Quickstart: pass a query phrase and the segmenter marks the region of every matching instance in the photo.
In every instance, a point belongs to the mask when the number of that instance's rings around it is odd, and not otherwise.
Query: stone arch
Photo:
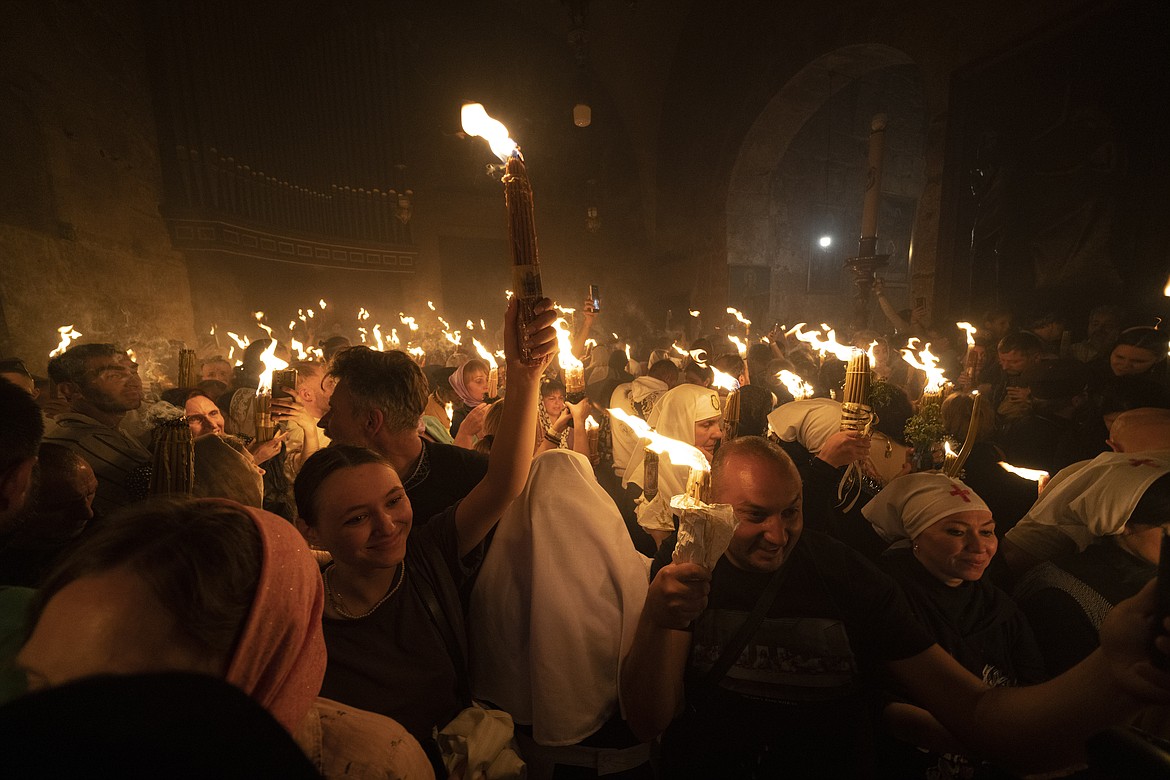
[[[772,97],[743,138],[730,178],[726,203],[727,259],[732,281],[729,301],[734,306],[737,296],[735,279],[767,279],[770,275],[758,273],[766,268],[772,269],[767,288],[754,291],[756,315],[774,315],[805,315],[800,309],[837,309],[836,302],[804,294],[804,277],[809,269],[778,266],[772,243],[777,209],[785,209],[787,205],[775,203],[774,181],[798,135],[814,116],[839,93],[879,70],[901,66],[913,68],[920,85],[921,75],[910,56],[895,48],[880,44],[849,45],[827,53],[806,64]],[[860,204],[861,187],[857,186],[857,208]],[[841,312],[844,317],[845,303],[841,301]],[[799,294],[793,288],[800,282]]]

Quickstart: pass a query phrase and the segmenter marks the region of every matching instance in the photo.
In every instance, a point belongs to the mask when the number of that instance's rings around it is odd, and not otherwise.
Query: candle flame
[[[588,416],[585,420],[585,427],[587,431],[595,430],[599,428],[599,424],[592,416]]]
[[[1038,482],[1048,477],[1049,473],[1045,471],[1041,470],[1019,467],[1000,461],[998,465],[1007,471],[1028,480]]]
[[[397,333],[396,328],[392,328],[391,333],[390,340],[395,346],[399,346],[401,343],[399,337]]]
[[[290,332],[295,328],[296,320],[294,319],[295,320],[290,320],[288,327],[288,329]]]
[[[1164,294],[1166,297],[1170,297],[1170,277],[1168,277],[1167,282],[1164,288]]]
[[[68,348],[70,343],[83,335],[75,330],[72,325],[57,327],[57,331],[60,335],[60,341],[56,349],[52,350],[49,354],[50,358],[63,354]]]
[[[923,371],[928,379],[924,392],[940,392],[946,383],[945,371],[937,366],[941,359],[930,352],[930,344],[928,341],[916,357],[911,347],[900,350],[904,360],[913,367]],[[911,338],[910,342],[916,343],[919,339]]]
[[[795,400],[803,400],[812,396],[814,392],[814,388],[801,377],[795,373],[785,369],[777,373],[777,377],[786,388]]]
[[[486,332],[486,326],[483,319],[481,318],[479,322],[481,330],[485,330]]]
[[[740,389],[740,383],[736,378],[712,366],[711,369],[714,375],[712,386],[719,389],[723,389],[729,391],[735,391]]]
[[[514,294],[512,290],[505,290],[506,301],[507,300],[511,300]]]
[[[737,321],[749,328],[752,322],[744,316],[740,311],[732,307],[727,307],[726,312],[733,315]]]
[[[502,161],[506,161],[509,157],[518,152],[518,145],[509,137],[507,128],[500,122],[488,115],[483,105],[479,103],[464,104],[461,110],[461,122],[463,131],[470,136],[481,137],[487,141],[493,153]]]
[[[956,322],[956,326],[966,331],[966,341],[968,347],[975,345],[974,335],[978,332],[976,327],[967,322]]]
[[[727,338],[737,349],[741,358],[746,358],[748,349],[748,347],[746,343],[735,335],[729,334],[728,333]]]
[[[474,329],[474,324],[472,320],[468,319],[466,322],[466,326],[469,331]]]
[[[450,330],[450,324],[441,316],[437,315],[437,319],[442,325],[445,330]]]
[[[951,446],[950,442],[944,439],[944,453],[948,456],[957,457],[959,453],[955,452]]]
[[[380,352],[385,352],[385,346],[379,324],[375,324],[372,330],[372,334],[375,340],[376,350]]]
[[[631,351],[631,346],[628,342],[624,347],[625,354],[627,358],[627,362],[632,362]]]
[[[263,311],[256,311],[253,315],[257,321],[258,326],[265,331],[269,338],[274,338],[273,329],[263,321],[265,314]]]
[[[691,316],[697,318],[700,316],[701,312],[698,310],[689,310],[690,317]]]
[[[233,332],[229,331],[227,334],[241,349],[245,349],[249,346],[250,342],[247,336],[242,337]]]
[[[453,421],[453,402],[447,402],[444,407],[446,415],[447,415],[449,422]]]
[[[451,332],[444,329],[443,335],[451,344],[457,347],[461,346],[461,332],[457,331]]]
[[[306,313],[309,318],[313,318],[314,316],[314,310],[310,309],[306,309]]]
[[[591,349],[597,347],[598,343],[596,339],[591,338],[587,338],[584,343],[584,347]]]
[[[417,331],[419,327],[414,317],[410,317],[400,314],[400,320],[403,324],[408,326],[411,331]]]
[[[556,320],[553,325],[557,333],[558,347],[558,364],[563,369],[583,369],[583,362],[574,356],[572,352],[572,340],[567,321],[562,317]]]
[[[214,336],[216,331],[216,328],[214,323],[209,332],[209,335]]]
[[[437,311],[435,304],[431,301],[428,300],[427,303],[428,308],[432,311]]]
[[[409,354],[421,362],[421,359],[425,357],[425,350],[421,347],[408,347],[407,352]]]
[[[474,347],[477,352],[488,364],[492,369],[499,368],[495,358],[482,344],[478,339],[473,338],[472,340]]]
[[[359,311],[357,316],[360,321],[368,320],[371,316],[370,312],[363,307],[359,307]]]
[[[281,370],[288,367],[288,363],[275,355],[275,351],[277,347],[277,341],[273,338],[266,349],[261,353],[260,360],[264,367],[260,375],[256,395],[271,394],[272,390],[272,375],[275,370]]]
[[[628,414],[620,409],[612,408],[608,410],[612,418],[616,419],[628,426],[639,438],[648,440],[644,447],[656,453],[668,455],[672,464],[689,467],[693,470],[706,472],[710,470],[710,466],[704,454],[692,445],[658,434],[643,419]]]
[[[806,333],[801,330],[805,323],[800,323],[790,331],[798,340],[808,344],[823,357],[830,353],[843,362],[848,362],[852,356],[853,347],[839,343],[836,339],[835,330],[826,325],[821,324],[827,331],[826,336],[822,339],[819,330]]]
[[[358,330],[360,339],[362,344],[366,344],[369,331],[364,327],[359,326],[357,330]]]
[[[290,347],[296,352],[298,360],[307,360],[311,357],[304,349],[304,344],[294,338],[290,339]]]

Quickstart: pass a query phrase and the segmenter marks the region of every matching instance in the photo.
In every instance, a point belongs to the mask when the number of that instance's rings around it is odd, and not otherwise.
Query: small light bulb
[[[826,235],[819,237],[818,243],[820,247],[824,248],[828,248],[832,244],[832,240],[831,236]]]

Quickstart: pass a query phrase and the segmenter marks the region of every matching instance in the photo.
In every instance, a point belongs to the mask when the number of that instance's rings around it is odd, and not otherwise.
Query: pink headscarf
[[[483,397],[475,398],[467,388],[464,377],[464,372],[469,363],[476,363],[478,367],[484,364],[476,359],[469,359],[460,363],[448,378],[448,382],[458,395],[463,402],[469,407],[473,408],[483,403]]]
[[[246,692],[266,709],[291,733],[295,733],[317,698],[326,668],[326,652],[321,623],[324,601],[322,581],[314,559],[305,540],[291,523],[269,512],[222,499],[205,499],[206,503],[231,507],[251,517],[262,539],[263,559],[255,597],[227,670],[226,680]]]

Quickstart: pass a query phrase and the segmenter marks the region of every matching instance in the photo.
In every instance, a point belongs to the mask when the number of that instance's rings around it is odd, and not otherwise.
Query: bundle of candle
[[[198,382],[198,374],[196,368],[196,352],[192,349],[181,349],[179,350],[178,363],[178,372],[177,379],[179,388],[193,388]]]
[[[276,436],[276,424],[271,417],[271,406],[274,374],[288,368],[288,363],[274,355],[278,342],[274,339],[259,357],[265,369],[260,374],[258,386],[256,390],[253,413],[257,441],[264,442],[269,441]],[[295,371],[292,380],[295,387]]]
[[[589,457],[592,462],[596,463],[598,459],[599,455],[600,425],[591,416],[585,418],[585,428]]]
[[[658,493],[658,474],[659,458],[658,453],[649,449],[644,450],[643,469],[644,475],[643,496],[646,501],[653,501]]]
[[[737,524],[733,509],[729,504],[708,504],[710,488],[710,470],[691,469],[685,493],[671,498],[670,505],[679,515],[677,541],[672,558],[673,563],[697,563],[712,570],[727,548]]]
[[[272,440],[276,433],[276,424],[271,417],[271,402],[272,398],[270,393],[256,394],[253,413],[257,442],[266,442]]]
[[[974,446],[981,419],[981,406],[978,391],[973,391],[970,395],[972,403],[969,424],[964,441],[958,453],[948,452],[944,465],[944,471],[948,476],[958,479],[967,460]],[[944,449],[950,450],[949,442]],[[955,399],[952,403],[959,400]]]
[[[151,463],[151,473],[149,490],[152,495],[174,495],[191,496],[194,484],[194,444],[191,430],[185,416],[161,421],[157,425]]]
[[[584,363],[572,354],[572,338],[566,321],[562,316],[554,322],[558,343],[558,362],[563,374],[563,380],[568,400],[575,403],[580,401],[585,395]]]
[[[714,379],[711,385],[718,389],[728,391],[723,407],[723,436],[724,440],[736,439],[740,416],[740,384],[736,378],[712,366]]]
[[[983,346],[976,344],[974,336],[978,331],[974,326],[966,322],[957,322],[956,326],[966,332],[966,350],[964,360],[964,367],[959,375],[958,386],[961,390],[968,390],[976,386],[985,363],[986,351]]]
[[[535,316],[534,305],[543,297],[535,223],[532,190],[518,145],[510,138],[506,126],[488,115],[481,103],[463,105],[461,112],[461,121],[464,132],[469,135],[486,138],[494,153],[505,163],[503,182],[506,209],[509,217],[509,234],[513,265],[513,283],[518,305],[518,337]],[[521,345],[521,357],[527,361],[532,358],[526,349]],[[518,338],[520,345],[524,344],[524,338]]]
[[[871,372],[868,355],[855,347],[847,365],[841,410],[840,431],[855,431],[867,436],[871,434],[876,417],[869,403],[869,393]],[[838,498],[841,508],[846,512],[852,509],[860,495],[864,464],[857,462],[849,464],[838,486]]]

